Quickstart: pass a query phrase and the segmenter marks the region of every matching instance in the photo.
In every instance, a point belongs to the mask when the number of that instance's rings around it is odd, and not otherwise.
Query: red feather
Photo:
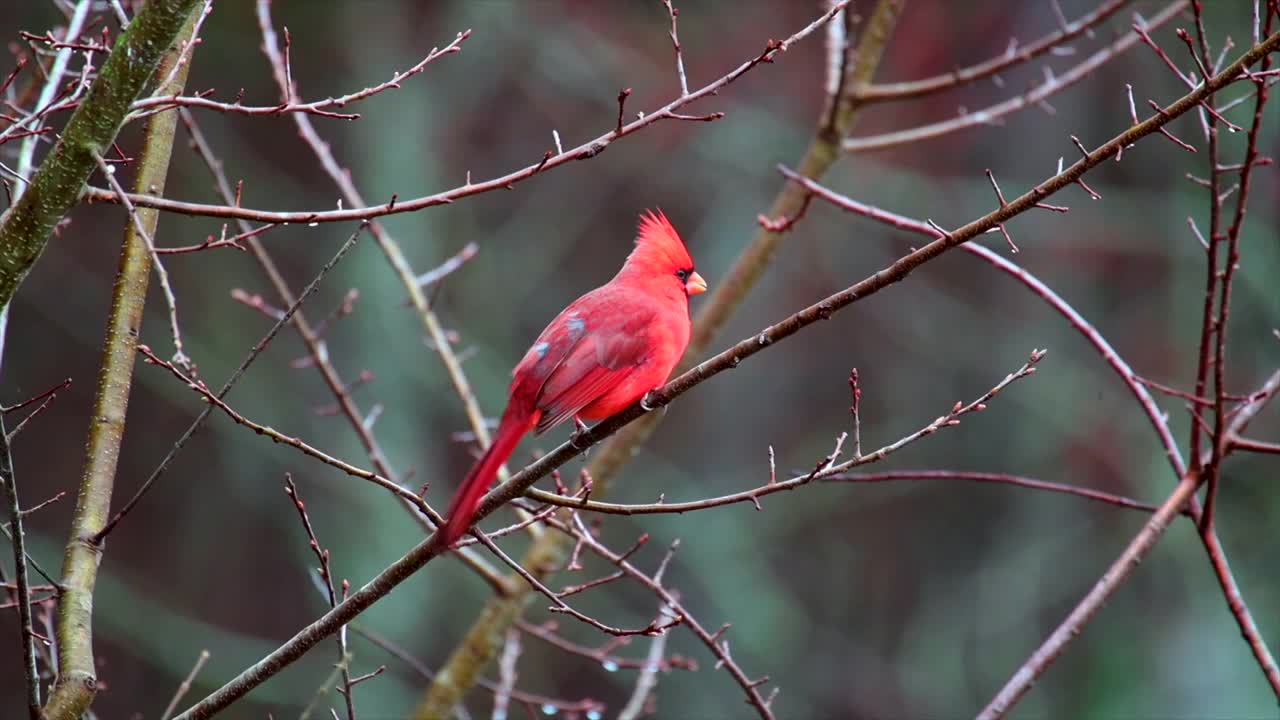
[[[688,296],[707,289],[676,230],[661,211],[641,215],[635,247],[616,276],[608,283],[576,299],[549,324],[513,371],[508,403],[492,445],[469,472],[454,497],[442,533],[445,544],[453,544],[471,525],[477,508],[501,465],[508,459],[524,434],[533,429],[539,434],[575,416],[585,420],[599,420],[619,412],[665,382],[683,354],[690,336]]]

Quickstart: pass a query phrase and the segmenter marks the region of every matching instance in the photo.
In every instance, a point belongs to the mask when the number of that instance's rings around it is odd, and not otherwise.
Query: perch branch
[[[826,22],[846,30],[838,35],[842,42],[837,49],[842,62],[837,68],[843,90],[834,90],[805,158],[808,167],[816,176],[825,172],[837,157],[839,140],[850,130],[856,112],[847,92],[870,81],[901,7],[901,0],[880,0],[866,33],[856,49],[845,41],[853,20],[844,2],[831,2],[827,13],[786,42],[792,44]],[[527,584],[511,582],[518,591],[496,597],[487,604],[450,657],[441,675],[428,689],[419,715],[438,718],[451,712],[494,656],[505,630],[520,617],[531,589]],[[695,335],[685,356],[694,358],[705,349],[715,331],[728,319],[767,265],[781,236],[763,229],[717,289],[709,306],[700,314]],[[632,450],[644,441],[654,426],[654,418],[648,418],[614,440],[595,459],[589,471],[595,482],[593,493],[598,497],[607,493],[609,479],[632,455]],[[520,563],[543,577],[562,565],[569,551],[563,536],[549,532],[529,548]],[[802,194],[784,186],[774,203],[771,216],[794,217],[803,202]],[[703,91],[698,91],[684,97],[691,98]]]

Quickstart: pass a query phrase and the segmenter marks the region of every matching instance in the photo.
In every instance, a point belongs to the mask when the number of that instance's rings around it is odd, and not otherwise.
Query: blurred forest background
[[[623,549],[644,531],[655,539],[639,559],[650,569],[672,538],[682,542],[666,580],[709,628],[730,621],[733,658],[782,689],[774,709],[784,718],[960,717],[979,709],[1097,579],[1146,520],[1147,515],[1060,495],[968,482],[822,484],[689,516],[606,517],[604,538]],[[1050,349],[1037,374],[1011,387],[983,411],[870,469],[937,468],[1016,473],[1160,502],[1175,484],[1153,433],[1122,384],[1075,331],[1023,287],[966,254],[956,253],[682,396],[615,486],[613,502],[688,501],[762,485],[773,446],[780,474],[810,468],[850,426],[848,372],[861,371],[863,447],[876,448],[979,396],[1041,347]],[[678,93],[665,9],[654,2],[276,0],[273,18],[292,32],[293,72],[306,99],[337,95],[380,82],[471,27],[463,52],[440,60],[402,86],[351,107],[360,120],[313,119],[370,202],[412,197],[504,173],[538,159],[557,130],[568,147],[613,127],[619,87],[632,87],[628,115],[664,104]],[[688,111],[727,113],[717,123],[662,122],[610,145],[607,152],[502,191],[384,220],[421,272],[476,242],[480,251],[435,292],[435,307],[467,356],[465,367],[487,414],[501,411],[510,369],[556,311],[611,276],[629,249],[638,211],[660,206],[675,222],[712,287],[751,237],[783,181],[774,166],[798,161],[822,107],[824,55],[822,31]],[[205,695],[327,609],[308,575],[315,561],[282,485],[291,472],[339,577],[358,587],[421,539],[421,530],[388,494],[215,416],[110,540],[99,575],[95,616],[99,718],[156,717],[203,648],[212,653],[188,699]],[[1206,215],[1205,192],[1183,176],[1205,173],[1205,159],[1154,136],[1087,176],[1100,201],[1073,187],[1053,198],[1071,213],[1026,213],[1008,225],[1022,252],[1014,258],[1074,304],[1146,378],[1187,389],[1194,376],[1204,289],[1203,254],[1185,220]],[[1183,519],[1018,708],[1015,717],[1273,718],[1276,701],[1234,624],[1192,524]],[[4,362],[3,402],[12,403],[69,377],[75,382],[15,443],[15,463],[28,504],[67,489],[71,496],[28,518],[29,551],[47,568],[58,568],[74,498],[125,213],[105,205],[77,208],[16,297]],[[824,184],[874,205],[955,228],[995,207],[986,167],[1012,198],[1078,156],[1069,134],[1095,146],[1130,125],[1124,84],[1165,104],[1186,89],[1141,43],[1042,107],[932,141],[842,158]],[[372,240],[364,240],[306,306],[318,320],[356,288],[355,310],[328,333],[332,361],[347,379],[373,373],[354,395],[364,409],[382,405],[375,434],[389,461],[441,508],[471,463],[470,447],[450,437],[468,423],[405,295]],[[875,271],[924,241],[814,202],[746,304],[712,346],[718,350]],[[876,80],[912,80],[983,60],[1057,27],[1050,1],[908,2]],[[211,385],[219,386],[271,322],[231,297],[231,291],[271,294],[251,255],[226,249],[168,257],[188,350]],[[287,118],[195,112],[249,206],[274,209],[333,208],[338,196]],[[1241,453],[1225,465],[1217,525],[1238,579],[1270,645],[1280,645],[1280,505],[1274,459]],[[1232,313],[1229,376],[1247,393],[1280,363],[1280,185],[1273,166],[1258,171]],[[368,459],[313,368],[290,367],[306,350],[288,329],[227,398],[237,410],[364,467]],[[454,559],[421,571],[358,620],[434,667],[441,665],[492,591]],[[707,83],[818,16],[818,3],[682,1],[679,27],[691,88]],[[1140,0],[1073,46],[990,82],[865,111],[855,135],[907,128],[991,104],[1080,59],[1166,4]],[[187,88],[269,105],[277,101],[250,2],[219,2],[205,25]],[[162,368],[138,365],[113,506],[135,491],[203,403]],[[700,670],[663,673],[655,693],[658,718],[742,718],[742,693],[687,630],[674,630],[667,649],[696,659]],[[631,693],[635,678],[527,638],[519,666],[521,688],[554,696],[604,700],[611,717]],[[354,671],[389,670],[356,691],[362,719],[404,717],[426,686],[404,663],[353,637]],[[313,697],[335,658],[328,641],[234,707],[228,717],[291,717]],[[263,237],[296,288],[308,281],[353,229],[349,223],[278,228]],[[651,594],[620,581],[576,597],[576,605],[617,626],[644,626],[657,608]],[[179,130],[166,196],[215,203],[207,173]],[[16,717],[22,704],[15,615],[0,613],[0,714]],[[1249,1],[1209,1],[1210,39],[1249,46]],[[52,2],[20,2],[0,10],[0,38],[63,24]],[[218,221],[164,214],[156,237],[162,245],[189,245],[221,231]],[[171,348],[162,300],[154,283],[141,339],[166,358]],[[530,619],[558,618],[566,636],[593,645],[601,635],[533,599]],[[1184,450],[1190,422],[1181,399],[1159,396]],[[1249,435],[1280,438],[1280,404],[1272,403]],[[564,429],[522,445],[518,459],[562,442]],[[467,696],[474,717],[488,717],[492,696],[479,688]],[[1199,120],[1188,114],[1171,131],[1201,145]],[[1186,62],[1172,22],[1155,36]],[[1095,0],[1061,0],[1069,19],[1093,9]],[[651,641],[640,637],[618,652],[642,657]],[[1223,136],[1228,158],[1238,156],[1243,133]],[[140,130],[125,129],[120,145],[136,152]],[[1263,135],[1265,156],[1280,152],[1275,132]],[[1007,254],[999,234],[978,241]]]

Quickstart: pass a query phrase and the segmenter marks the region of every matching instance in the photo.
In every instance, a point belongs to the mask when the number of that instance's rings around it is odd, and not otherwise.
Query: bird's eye
[[[676,275],[681,282],[686,282],[690,276],[690,272],[685,269],[677,270]]]

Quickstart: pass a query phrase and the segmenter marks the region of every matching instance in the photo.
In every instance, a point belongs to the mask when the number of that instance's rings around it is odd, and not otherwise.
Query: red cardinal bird
[[[689,296],[707,290],[679,235],[661,211],[640,216],[636,245],[613,280],[575,300],[547,326],[514,370],[507,404],[492,444],[467,475],[453,499],[446,521],[440,531],[445,544],[451,544],[470,528],[479,502],[491,485],[500,466],[509,458],[521,438],[532,429],[537,435],[572,417],[594,421],[613,415],[664,384],[686,349],[690,334]]]

